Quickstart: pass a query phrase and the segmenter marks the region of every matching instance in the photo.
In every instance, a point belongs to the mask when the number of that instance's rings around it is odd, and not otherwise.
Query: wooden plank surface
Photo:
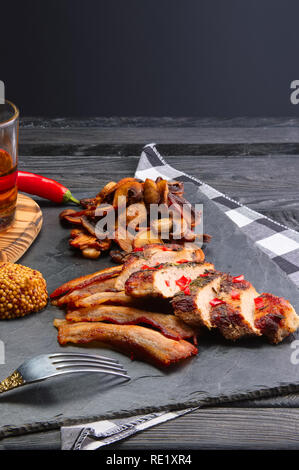
[[[246,118],[230,119],[150,118],[94,118],[87,120],[58,119],[50,120],[26,118],[21,124],[20,167],[24,170],[40,173],[60,181],[76,193],[92,194],[97,191],[110,179],[118,179],[134,173],[143,144],[156,140],[165,143],[160,147],[170,164],[179,169],[191,173],[228,195],[274,219],[298,230],[299,218],[298,180],[299,172],[299,119]],[[264,408],[245,408],[240,406],[203,409],[138,434],[112,448],[121,449],[146,449],[170,448],[192,449],[299,449],[298,423],[299,408],[267,408],[266,402]],[[8,438],[0,442],[0,449],[60,449],[60,431],[47,432]],[[294,403],[299,402],[294,394]]]
[[[41,230],[43,219],[41,210],[38,204],[31,198],[23,194],[19,193],[18,195],[15,215],[14,220],[10,226],[4,231],[0,232],[0,261],[11,262],[16,262],[27,250],[33,242]]]
[[[299,435],[298,431],[299,409],[281,409],[271,408],[241,409],[219,408],[201,409],[179,418],[154,427],[144,431],[114,445],[107,446],[106,449],[124,450],[169,449],[186,450],[199,449],[203,450],[212,449],[218,450],[223,449],[251,449],[299,450]],[[47,432],[11,437],[0,441],[0,450],[51,450],[60,449],[60,431],[48,431]]]

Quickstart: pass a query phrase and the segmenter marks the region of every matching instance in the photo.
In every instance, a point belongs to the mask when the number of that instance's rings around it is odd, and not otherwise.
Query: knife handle
[[[0,383],[0,393],[3,393],[23,385],[25,384],[25,382],[22,376],[19,372],[20,371],[16,370],[8,377],[1,382]]]

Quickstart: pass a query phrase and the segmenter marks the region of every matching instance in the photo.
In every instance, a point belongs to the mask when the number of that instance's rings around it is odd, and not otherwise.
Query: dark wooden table
[[[260,212],[299,231],[299,119],[244,118],[232,119],[150,118],[95,118],[86,120],[58,119],[50,120],[26,118],[22,120],[20,132],[20,168],[49,176],[62,182],[73,191],[93,194],[109,180],[116,180],[134,173],[144,143],[157,142],[161,152],[174,167],[193,174],[219,190]],[[202,409],[134,436],[111,448],[121,449],[299,449],[299,399],[296,395],[288,397],[293,400],[293,407],[286,409],[280,399],[258,402],[254,406],[245,403]],[[60,434],[58,430],[12,437],[0,441],[0,449],[60,449]]]

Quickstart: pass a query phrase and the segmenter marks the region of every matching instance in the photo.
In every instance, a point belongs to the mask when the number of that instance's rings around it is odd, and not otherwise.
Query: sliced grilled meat
[[[219,291],[215,299],[210,302],[212,308],[210,317],[212,326],[217,327],[225,338],[232,340],[236,340],[244,336],[251,335],[261,335],[261,331],[255,327],[254,320],[255,305],[254,300],[258,295],[254,287],[247,280],[239,280],[239,277],[234,278],[227,274],[225,278],[221,283]]]
[[[157,263],[176,262],[182,260],[200,262],[204,261],[204,252],[200,249],[187,249],[177,245],[147,245],[143,247],[142,251],[138,251],[129,255],[129,256],[123,265],[123,268],[115,283],[115,288],[118,290],[123,290],[126,281],[132,273],[139,271],[142,265],[147,265],[151,267],[155,266]]]
[[[139,324],[146,324],[154,327],[158,329],[167,337],[178,340],[182,339],[195,338],[195,340],[199,332],[198,328],[190,327],[181,320],[173,315],[162,313],[155,313],[131,307],[101,305],[93,308],[84,308],[68,312],[66,316],[66,320],[76,322],[85,321],[109,322],[117,324],[124,324],[128,325]]]
[[[261,332],[264,335],[271,341],[269,342],[276,344],[280,342],[287,336],[297,330],[299,326],[299,317],[290,303],[290,302],[281,297],[277,297],[268,293],[264,293],[255,299],[255,313],[254,317],[255,321],[255,325]]]
[[[150,296],[168,298],[172,297],[181,290],[186,292],[188,291],[190,282],[208,269],[212,270],[215,266],[210,263],[204,263],[189,262],[179,264],[169,263],[163,264],[155,268],[146,268],[132,274],[127,280],[125,284],[125,291],[127,295],[135,297],[145,297]]]
[[[151,329],[133,325],[118,325],[94,322],[89,322],[69,323],[65,321],[54,320],[54,325],[58,327],[58,340],[61,345],[69,343],[88,343],[94,341],[99,341],[107,344],[133,357],[144,359],[160,367],[165,367],[197,354],[198,350],[196,347],[187,341],[183,340],[178,341],[167,338],[162,334]]]
[[[174,309],[174,314],[190,325],[200,326],[201,325],[208,327],[209,329],[213,327],[210,316],[211,308],[210,302],[216,297],[225,274],[215,271],[207,271],[204,273],[199,275],[199,277],[191,282],[189,286],[190,293],[179,292],[174,297],[172,301],[172,305]]]

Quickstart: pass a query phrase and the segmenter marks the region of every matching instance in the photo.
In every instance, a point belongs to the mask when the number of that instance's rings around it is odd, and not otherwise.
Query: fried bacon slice
[[[193,328],[187,325],[181,320],[173,315],[149,312],[131,307],[121,306],[112,306],[103,305],[93,308],[85,308],[69,312],[66,316],[66,321],[79,322],[108,322],[123,325],[147,324],[160,330],[166,337],[177,340],[192,338],[196,338],[199,331],[197,328]]]
[[[292,306],[289,301],[281,297],[277,297],[268,293],[264,293],[255,299],[255,313],[254,315],[255,325],[261,332],[264,335],[268,338],[270,342],[276,344],[282,341],[286,337],[297,330],[299,326],[299,317]]]
[[[72,290],[63,296],[58,299],[55,304],[58,306],[62,306],[66,304],[72,303],[80,299],[82,299],[99,292],[114,292],[115,276],[107,279],[96,281],[90,284],[85,287]]]
[[[82,344],[89,343],[93,341],[99,341],[115,348],[134,358],[145,360],[159,367],[166,367],[197,354],[198,350],[194,345],[184,340],[177,341],[172,339],[167,338],[162,334],[156,331],[141,326],[129,325],[117,325],[95,322],[88,322],[70,323],[59,321],[53,324],[58,327],[58,341],[60,345],[64,345],[68,343]]]
[[[93,307],[104,303],[107,304],[119,304],[121,305],[132,304],[134,301],[131,296],[128,295],[123,291],[119,292],[98,292],[85,298],[77,300],[71,303],[76,307]]]
[[[52,292],[49,298],[55,298],[60,296],[72,290],[86,287],[94,282],[99,282],[106,279],[117,276],[122,269],[122,265],[118,266],[115,266],[100,270],[100,271],[76,278],[67,282],[63,284]]]

